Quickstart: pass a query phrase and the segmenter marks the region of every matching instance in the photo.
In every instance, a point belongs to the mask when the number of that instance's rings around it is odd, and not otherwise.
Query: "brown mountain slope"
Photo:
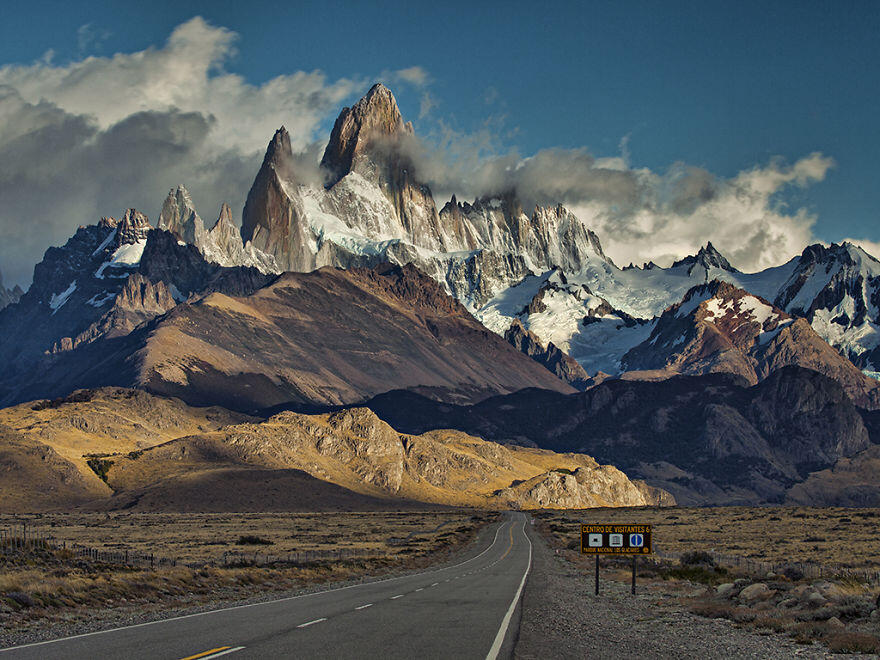
[[[842,458],[831,468],[812,473],[806,480],[790,488],[786,495],[787,503],[802,505],[812,505],[819,501],[826,506],[859,507],[880,507],[880,446],[876,444],[853,456]]]
[[[13,512],[66,508],[111,495],[112,491],[87,464],[92,456],[134,452],[187,435],[214,430],[252,418],[219,408],[191,408],[178,400],[156,397],[141,391],[118,388],[104,388],[96,390],[80,390],[62,399],[36,401],[0,410],[0,511]]]
[[[84,469],[86,455],[132,452],[159,444],[190,434],[215,430],[231,424],[247,421],[252,418],[220,408],[192,408],[175,399],[156,397],[141,391],[121,388],[104,388],[93,390],[79,390],[64,398],[31,402],[0,410],[0,424],[40,443],[46,444],[63,457]]]
[[[864,374],[818,336],[805,319],[795,319],[766,301],[728,283],[716,280],[689,290],[682,302],[667,309],[658,320],[655,329],[647,340],[630,350],[621,360],[627,370],[626,379],[660,379],[676,374],[734,373],[754,384],[768,377],[774,371],[785,366],[794,365],[814,370],[832,378],[840,383],[854,402],[863,407],[874,408],[880,405],[880,383]]]
[[[19,400],[62,396],[78,388],[111,386],[138,387],[200,405],[221,405],[229,409],[252,411],[290,402],[319,405],[356,403],[393,388],[422,388],[453,400],[471,401],[532,386],[567,393],[575,391],[557,377],[484,328],[436,282],[413,267],[383,266],[369,269],[339,270],[327,267],[310,273],[286,273],[255,293],[213,293],[194,297],[125,336],[103,338],[51,357],[44,369],[34,370],[15,396]]]
[[[743,378],[723,373],[673,377],[661,382],[611,380],[571,397],[534,389],[489,399],[468,407],[435,402],[411,392],[386,393],[364,404],[402,432],[423,433],[435,428],[453,428],[499,442],[526,444],[552,450],[583,452],[672,493],[681,505],[782,503],[789,488],[805,480],[811,473],[833,467],[839,460],[856,456],[872,445],[865,419],[838,382],[816,372],[787,365],[751,387]],[[819,498],[810,502],[820,507],[829,501]],[[867,414],[880,426],[875,414]]]
[[[151,503],[170,498],[184,481],[201,487],[188,489],[192,494],[187,510],[237,510],[250,506],[232,493],[253,491],[253,480],[302,480],[307,475],[365,497],[426,502],[434,504],[499,507],[544,507],[637,506],[671,501],[665,494],[633,482],[615,467],[598,465],[590,456],[499,445],[455,431],[434,431],[419,436],[401,435],[367,409],[355,408],[324,415],[301,415],[285,411],[262,423],[230,426],[221,431],[182,438],[131,456],[113,457],[107,482],[118,493],[107,506],[132,508],[141,505],[144,493]],[[288,492],[280,495],[290,507],[296,499]],[[221,492],[205,485],[226,483]],[[306,489],[300,495],[311,497]]]
[[[95,499],[108,497],[112,492],[93,472],[64,458],[50,446],[24,434],[0,425],[0,513],[19,513],[72,507]]]
[[[177,396],[196,405],[215,404],[241,410],[263,408],[291,401],[312,404],[352,404],[389,389],[423,387],[445,390],[453,399],[468,401],[533,386],[563,392],[574,390],[485,328],[433,281],[412,266],[341,270],[325,268],[309,273],[286,273],[271,285],[246,298],[213,294],[193,304],[180,305],[143,334],[137,350],[138,384],[158,394]]]

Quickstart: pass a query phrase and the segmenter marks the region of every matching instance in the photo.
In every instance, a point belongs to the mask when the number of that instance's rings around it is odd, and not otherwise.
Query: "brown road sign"
[[[652,553],[652,525],[600,524],[582,524],[581,529],[581,554],[636,555],[646,555]]]

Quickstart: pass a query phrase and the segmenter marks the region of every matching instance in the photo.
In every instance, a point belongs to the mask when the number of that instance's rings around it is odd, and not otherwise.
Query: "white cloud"
[[[24,99],[33,104],[45,99],[70,114],[93,117],[100,129],[104,130],[136,112],[178,110],[212,115],[216,120],[210,139],[215,146],[251,152],[267,143],[275,129],[283,123],[288,126],[294,146],[303,148],[314,140],[316,126],[347,98],[364,86],[365,81],[346,79],[329,82],[321,71],[301,72],[279,76],[258,86],[248,84],[242,77],[224,71],[223,64],[235,51],[236,34],[225,28],[210,25],[198,16],[176,27],[163,47],[105,57],[91,57],[62,66],[54,66],[41,62],[23,66],[0,67],[0,84],[14,87]]]
[[[167,191],[179,182],[188,185],[203,217],[210,218],[224,200],[239,211],[269,139],[282,123],[289,129],[294,148],[314,156],[315,139],[325,140],[324,124],[336,114],[345,100],[366,87],[369,81],[344,78],[330,82],[321,71],[291,73],[254,86],[223,68],[235,50],[236,34],[196,17],[178,26],[163,46],[105,57],[92,57],[56,66],[49,54],[33,64],[0,66],[0,232],[0,263],[8,283],[27,283],[47,244],[62,244],[79,224],[95,222],[102,215],[120,215],[126,206],[137,206],[154,218]],[[85,25],[78,36],[89,41],[92,28]],[[419,81],[418,70],[405,70],[404,76]]]
[[[427,70],[420,66],[411,66],[411,67],[400,69],[383,75],[390,80],[400,82],[404,82],[418,88],[425,87],[431,82],[431,78]]]
[[[92,23],[88,23],[80,26],[77,30],[77,40],[78,52],[81,57],[91,50],[99,50],[104,42],[112,35],[109,31],[99,28]]]
[[[804,187],[824,179],[834,160],[815,152],[790,165],[777,158],[763,166],[744,171],[727,180],[702,169],[676,163],[663,175],[647,169],[632,169],[629,165],[629,135],[620,140],[620,156],[597,159],[585,149],[545,149],[527,158],[501,149],[497,138],[503,118],[497,119],[471,134],[458,133],[441,122],[428,143],[417,141],[408,147],[417,171],[443,199],[454,192],[461,200],[515,190],[528,210],[535,204],[564,203],[598,234],[608,255],[621,265],[652,260],[663,265],[695,252],[709,240],[738,267],[749,272],[788,261],[815,239],[811,230],[817,218],[805,209],[786,210],[777,200],[776,194],[791,186]]]

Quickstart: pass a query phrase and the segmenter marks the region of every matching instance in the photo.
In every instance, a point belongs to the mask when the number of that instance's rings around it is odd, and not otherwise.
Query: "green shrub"
[[[113,464],[113,461],[108,460],[96,457],[92,457],[87,460],[87,464],[99,478],[107,484],[108,479],[108,473]]]

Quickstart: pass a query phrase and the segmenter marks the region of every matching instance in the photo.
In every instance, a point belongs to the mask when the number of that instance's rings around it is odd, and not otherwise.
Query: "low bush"
[[[14,602],[21,607],[33,607],[37,604],[28,593],[13,591],[5,594],[6,598]]]
[[[240,545],[272,545],[275,543],[273,541],[254,535],[242,535],[235,544]]]
[[[831,652],[840,653],[880,653],[880,638],[871,634],[852,631],[842,631],[827,634],[823,640]]]
[[[715,563],[710,554],[704,551],[690,551],[682,554],[679,560],[680,566],[696,566],[715,567]]]
[[[786,565],[781,571],[782,575],[789,580],[795,582],[802,580],[805,576],[802,570],[798,567],[794,565]]]
[[[108,460],[97,457],[92,457],[87,460],[87,464],[100,479],[106,483],[108,480],[108,473],[113,464],[113,461]]]
[[[689,565],[669,569],[662,574],[663,579],[681,579],[708,585],[717,585],[727,580],[728,573],[727,569],[720,567],[708,567],[704,565]]]

